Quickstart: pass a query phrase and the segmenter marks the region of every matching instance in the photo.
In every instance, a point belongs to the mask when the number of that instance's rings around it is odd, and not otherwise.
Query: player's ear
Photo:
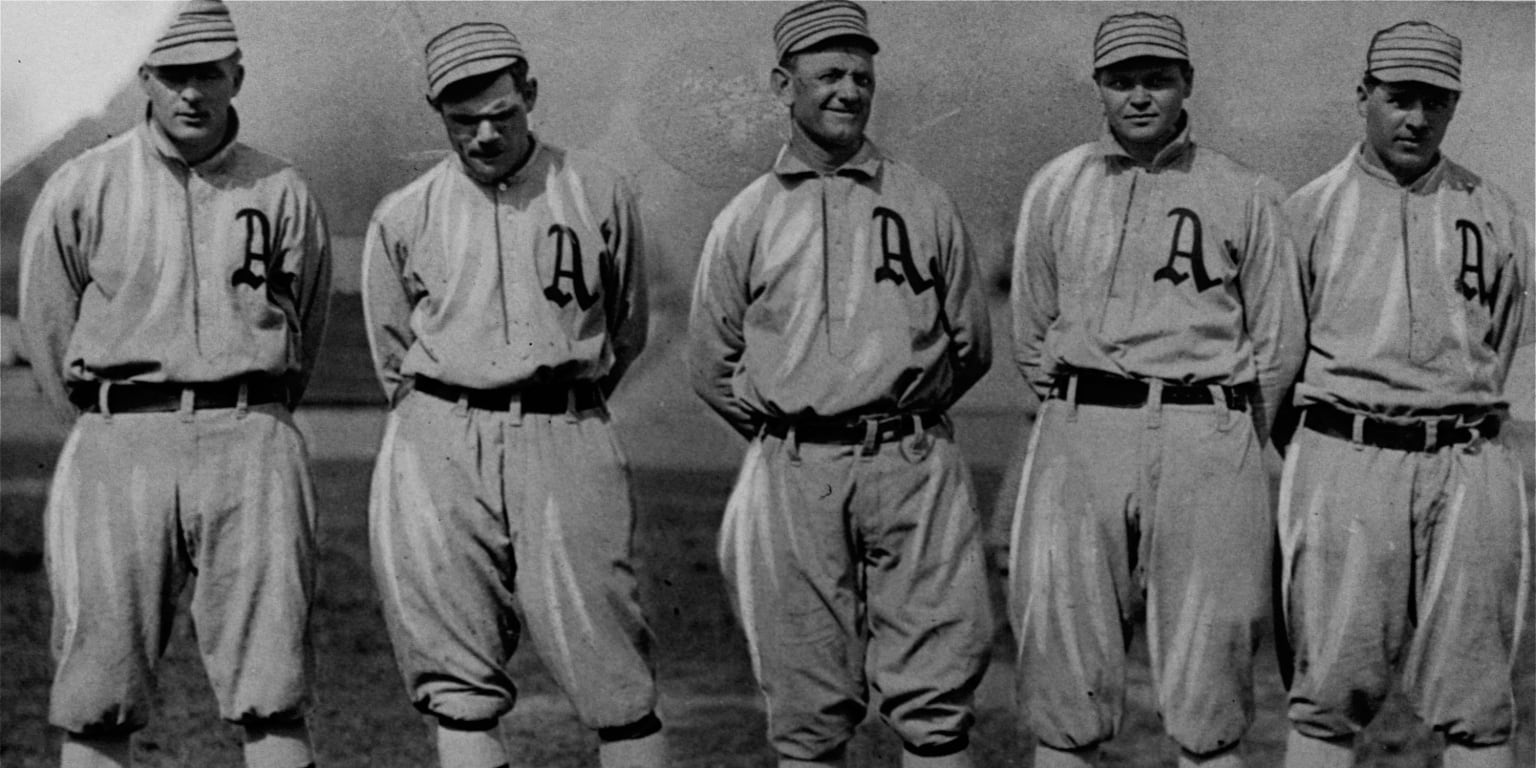
[[[1367,117],[1367,105],[1370,95],[1370,88],[1364,83],[1360,83],[1356,85],[1357,105],[1357,113],[1362,117]]]
[[[792,75],[785,66],[781,64],[773,69],[770,75],[770,82],[775,94],[782,105],[788,107],[793,105],[794,99],[794,92]]]
[[[150,90],[151,86],[151,81],[154,76],[153,72],[148,65],[141,64],[137,71],[137,75],[141,88],[145,91],[147,95],[152,95]]]
[[[242,86],[245,73],[243,64],[234,64],[232,75],[233,91],[230,98],[233,98],[239,94]]]
[[[525,112],[529,112],[533,111],[537,100],[538,90],[538,83],[537,79],[530,76],[527,78],[521,95],[525,104]]]
[[[1183,90],[1183,98],[1188,99],[1192,93],[1192,87],[1195,73],[1193,67],[1186,67],[1183,73],[1185,82]]]

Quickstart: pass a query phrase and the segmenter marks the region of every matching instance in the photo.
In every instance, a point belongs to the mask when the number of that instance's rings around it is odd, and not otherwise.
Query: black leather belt
[[[1500,419],[1494,415],[1487,415],[1470,423],[1462,418],[1425,419],[1409,423],[1394,422],[1353,413],[1325,404],[1314,404],[1304,408],[1303,425],[1307,428],[1325,435],[1370,446],[1397,450],[1431,452],[1447,446],[1472,442],[1479,437],[1494,439],[1500,432]],[[1359,421],[1359,432],[1354,431]]]
[[[1071,379],[1076,378],[1076,403],[1081,404],[1125,408],[1140,408],[1148,403],[1151,387],[1147,381],[1096,372],[1080,372],[1073,374],[1058,376],[1049,392],[1052,398],[1067,400]],[[1210,405],[1215,403],[1211,387],[1201,385],[1182,385],[1165,383],[1162,388],[1161,402],[1166,405]],[[1247,409],[1248,399],[1242,388],[1222,385],[1218,387],[1222,394],[1227,408],[1240,411]]]
[[[506,387],[494,389],[473,389],[445,383],[435,379],[418,375],[414,377],[414,391],[453,403],[465,400],[468,407],[479,410],[504,411],[510,410],[514,400],[519,401],[522,413],[559,414],[597,409],[603,406],[603,398],[595,385],[589,382],[578,382],[568,386]]]
[[[193,383],[107,383],[106,410],[111,413],[172,412],[182,409],[184,392],[191,389],[193,410],[233,408],[239,404],[241,385],[246,387],[246,405],[259,405],[271,403],[287,403],[287,388],[280,380],[267,377],[251,377],[217,382]],[[101,412],[100,382],[75,382],[70,385],[69,398],[73,404],[87,412]]]
[[[898,440],[941,423],[943,419],[943,412],[922,412],[902,415],[872,416],[850,421],[769,421],[764,426],[764,433],[782,439],[786,438],[792,427],[797,442],[817,444],[863,445],[865,454],[871,454],[880,444]]]

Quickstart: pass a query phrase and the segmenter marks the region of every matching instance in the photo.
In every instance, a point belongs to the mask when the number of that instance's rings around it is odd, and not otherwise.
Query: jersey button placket
[[[848,217],[848,200],[851,180],[834,175],[822,179],[825,231],[829,240],[826,246],[826,303],[828,318],[829,345],[833,355],[842,356],[850,352],[848,301],[850,278],[854,257],[849,251],[851,238]]]

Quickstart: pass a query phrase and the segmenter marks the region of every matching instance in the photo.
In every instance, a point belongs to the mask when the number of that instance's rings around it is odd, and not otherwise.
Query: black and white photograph
[[[30,768],[1515,768],[1536,756],[1536,2],[861,0],[0,0],[0,766]]]

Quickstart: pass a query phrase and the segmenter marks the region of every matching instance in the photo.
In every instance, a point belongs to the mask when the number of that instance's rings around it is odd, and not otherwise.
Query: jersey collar
[[[238,114],[233,106],[229,106],[229,120],[223,141],[213,154],[194,166],[188,163],[174,144],[152,117],[152,105],[146,105],[145,117],[141,129],[146,133],[149,143],[163,159],[183,167],[204,170],[216,170],[221,167],[230,155],[239,131],[240,125]]]
[[[834,175],[843,175],[857,177],[869,180],[877,177],[885,154],[867,136],[857,153],[834,171]],[[786,143],[781,149],[773,165],[772,172],[784,179],[818,175],[817,171],[803,159],[791,143]]]
[[[1186,111],[1180,118],[1180,129],[1173,139],[1161,150],[1146,167],[1157,169],[1167,168],[1180,162],[1192,151],[1195,145],[1192,135],[1189,116]],[[1106,159],[1117,158],[1126,163],[1136,165],[1141,164],[1126,151],[1114,135],[1106,121],[1096,148],[1097,155]]]
[[[1408,185],[1401,185],[1390,172],[1369,162],[1366,158],[1362,141],[1355,144],[1351,151],[1350,157],[1356,170],[1386,186],[1413,194],[1428,194],[1436,192],[1442,184],[1453,181],[1449,174],[1449,165],[1443,152],[1438,154],[1434,163],[1429,169]]]

